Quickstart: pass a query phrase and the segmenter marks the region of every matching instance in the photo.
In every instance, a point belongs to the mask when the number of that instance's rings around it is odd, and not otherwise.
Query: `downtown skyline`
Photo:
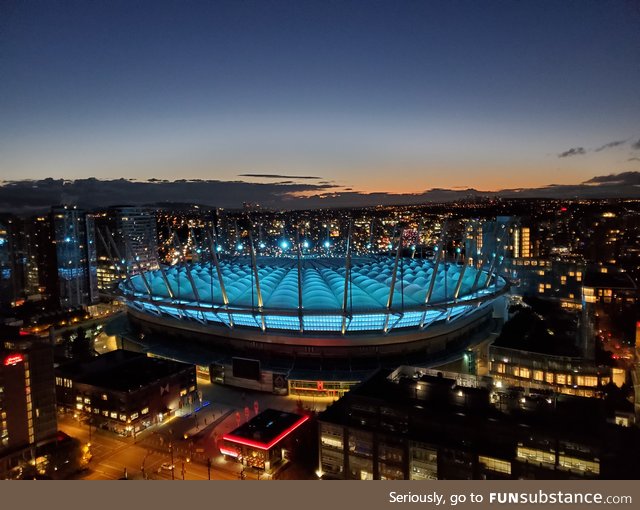
[[[347,196],[351,193],[419,194],[434,188],[489,191],[580,184],[595,177],[637,171],[640,155],[640,102],[634,85],[640,81],[638,24],[640,11],[632,2],[519,2],[374,2],[365,7],[359,2],[282,2],[253,2],[127,3],[3,4],[2,42],[0,108],[4,121],[0,127],[1,176],[6,181],[53,179],[197,179],[249,184],[267,189],[280,182],[298,187],[292,192],[306,196],[327,192]]]

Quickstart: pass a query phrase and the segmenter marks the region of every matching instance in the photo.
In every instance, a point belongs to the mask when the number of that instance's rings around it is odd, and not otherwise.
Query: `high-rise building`
[[[112,288],[114,284],[128,272],[135,273],[141,270],[156,269],[158,264],[156,216],[154,212],[148,208],[132,206],[114,206],[96,215],[96,220],[98,248],[98,289],[105,290]]]
[[[24,226],[22,220],[10,214],[0,214],[0,309],[8,310],[12,307],[19,305],[25,296],[26,284],[26,259]]]
[[[49,292],[52,297],[58,301],[62,308],[74,308],[95,303],[98,299],[97,274],[97,261],[94,219],[92,215],[78,209],[74,206],[60,206],[52,208],[51,217],[51,239],[54,247],[56,270],[55,279],[56,283]]]
[[[17,339],[4,340],[8,337],[2,332],[3,341],[0,345],[0,457],[3,461],[0,470],[11,457],[21,452],[44,443],[56,435],[57,425],[53,355],[52,346],[34,339]]]
[[[9,233],[7,228],[4,224],[0,223],[0,310],[10,304],[13,293],[13,287],[12,282],[13,276],[14,275]]]
[[[53,292],[56,282],[56,275],[55,252],[52,248],[51,225],[51,215],[40,215],[26,220],[24,229],[25,243],[25,256],[26,260],[25,271],[25,292],[28,299],[36,300],[46,297]]]

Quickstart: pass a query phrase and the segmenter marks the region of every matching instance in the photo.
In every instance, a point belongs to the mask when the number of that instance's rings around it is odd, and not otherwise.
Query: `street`
[[[188,408],[181,410],[184,414],[165,421],[162,425],[155,425],[137,434],[135,438],[119,436],[111,432],[91,426],[91,438],[87,421],[81,422],[70,413],[59,415],[58,426],[60,430],[84,444],[90,443],[91,459],[86,470],[77,475],[75,479],[120,479],[126,476],[130,479],[172,479],[171,470],[162,468],[163,464],[170,466],[173,452],[174,480],[208,480],[207,459],[211,459],[210,479],[215,480],[239,480],[242,466],[220,454],[217,443],[223,436],[245,421],[245,409],[249,409],[249,419],[264,409],[271,408],[292,412],[298,409],[299,401],[297,397],[279,396],[213,384],[199,377],[197,386],[202,392],[204,406],[197,413]],[[318,411],[323,410],[333,399],[316,399],[302,400],[304,407]],[[245,469],[246,479],[258,479],[258,473]]]

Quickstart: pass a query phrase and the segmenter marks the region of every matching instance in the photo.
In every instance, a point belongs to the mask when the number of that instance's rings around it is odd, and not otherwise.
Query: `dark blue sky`
[[[237,179],[241,173],[313,174],[362,191],[417,191],[433,187],[474,186],[481,189],[579,182],[595,175],[638,169],[632,145],[640,139],[640,3],[631,1],[357,1],[95,1],[3,1],[0,5],[0,173],[3,179],[55,177],[133,177]],[[579,146],[585,150],[569,157],[557,156]],[[613,141],[625,142],[598,152],[593,150]]]

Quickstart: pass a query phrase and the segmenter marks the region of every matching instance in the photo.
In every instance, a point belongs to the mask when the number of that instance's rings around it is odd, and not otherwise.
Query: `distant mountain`
[[[292,181],[268,183],[255,183],[240,181],[200,180],[182,180],[171,181],[154,179],[143,181],[122,179],[112,180],[99,180],[95,178],[72,180],[54,179],[10,181],[0,181],[0,210],[22,214],[34,214],[47,209],[53,204],[68,203],[91,209],[117,204],[144,204],[168,202],[232,208],[241,207],[244,202],[258,203],[266,207],[294,209],[329,207],[360,207],[376,205],[395,205],[453,201],[477,197],[577,199],[582,198],[640,198],[640,172],[624,172],[615,174],[594,177],[580,184],[570,185],[559,185],[553,184],[539,188],[505,189],[498,191],[481,191],[473,189],[458,190],[435,188],[419,193],[394,194],[385,192],[365,193],[341,188],[329,182],[300,182]]]

